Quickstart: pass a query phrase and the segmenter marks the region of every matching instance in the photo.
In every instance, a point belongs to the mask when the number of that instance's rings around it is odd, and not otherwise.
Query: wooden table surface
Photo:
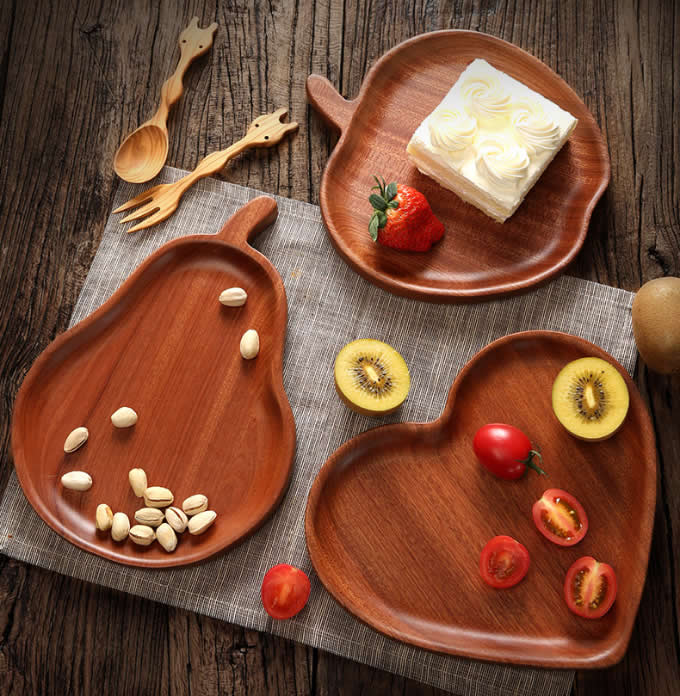
[[[552,67],[576,90],[595,115],[608,141],[612,166],[611,184],[594,213],[587,240],[569,273],[634,291],[649,278],[680,274],[680,6],[672,0],[586,2],[559,0],[484,1],[358,0],[270,0],[266,2],[195,0],[185,3],[114,0],[4,0],[0,4],[0,263],[0,399],[1,488],[12,467],[9,442],[11,406],[23,376],[47,343],[64,330],[100,240],[117,181],[112,169],[113,154],[125,135],[154,113],[162,84],[178,62],[177,36],[193,15],[220,24],[212,50],[188,69],[185,95],[171,113],[169,164],[190,169],[208,152],[228,146],[258,113],[286,104],[302,126],[296,138],[275,150],[244,153],[221,174],[227,180],[306,201],[318,202],[319,181],[335,139],[306,104],[304,82],[310,71],[326,75],[346,97],[354,97],[368,68],[385,50],[416,34],[442,28],[473,29],[499,36],[524,48]],[[300,645],[47,572],[0,556],[0,694],[249,694],[444,694],[437,690]],[[648,576],[630,647],[622,662],[609,670],[578,673],[573,691],[577,696],[680,693],[680,378],[663,378],[638,365],[636,378],[654,420],[659,450],[658,497]]]

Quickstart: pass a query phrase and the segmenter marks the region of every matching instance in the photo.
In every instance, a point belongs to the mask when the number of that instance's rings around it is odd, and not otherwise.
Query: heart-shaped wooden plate
[[[270,262],[246,242],[276,219],[277,207],[273,198],[259,197],[240,209],[217,235],[196,235],[171,241],[152,254],[98,310],[52,342],[33,365],[19,391],[13,415],[12,446],[17,476],[30,503],[49,526],[78,547],[120,563],[155,568],[195,563],[227,549],[256,529],[276,509],[289,483],[295,447],[295,424],[282,382],[282,361],[288,308],[282,280]],[[178,506],[189,494],[204,493],[218,516],[212,527],[200,537],[182,533],[175,553],[167,554],[157,542],[148,547],[113,542],[109,534],[95,531],[95,507],[102,502],[131,516],[145,504],[131,492],[127,474],[134,466],[146,470],[150,484],[171,488]],[[62,488],[59,477],[70,469],[90,472],[94,486],[84,494]],[[261,347],[256,359],[242,360],[239,349],[241,336],[249,327],[259,330]],[[114,429],[109,416],[121,405],[133,407],[140,417],[134,428]],[[249,293],[247,303],[239,308],[222,306],[217,299],[223,289],[239,285]],[[88,443],[72,454],[63,453],[65,436],[76,426],[86,426],[90,433]]]
[[[639,392],[623,367],[600,348],[580,338],[556,332],[533,331],[505,336],[479,352],[457,376],[440,419],[426,424],[407,423],[384,426],[366,432],[345,443],[325,462],[310,492],[306,514],[306,538],[312,562],[323,584],[341,605],[364,622],[391,637],[427,649],[479,659],[564,668],[587,668],[608,666],[621,659],[629,641],[646,574],[656,496],[656,450],[652,426]],[[622,429],[608,441],[585,443],[568,435],[551,412],[551,386],[558,372],[568,361],[591,355],[610,361],[622,372],[630,392],[630,409]],[[542,449],[547,478],[530,471],[519,481],[498,480],[479,464],[471,447],[476,429],[489,422],[506,422],[521,428]],[[608,614],[598,620],[582,619],[568,610],[562,589],[569,565],[586,554],[613,565],[619,581],[617,600]],[[547,488],[562,488],[576,496],[585,507],[590,524],[586,537],[575,547],[560,547],[543,538],[532,522],[531,507]],[[480,578],[479,557],[484,544],[495,535],[510,535],[527,546],[532,565],[523,581],[509,590],[493,590]]]
[[[385,290],[417,299],[444,302],[471,300],[519,292],[556,276],[576,256],[584,241],[593,208],[609,183],[610,167],[606,144],[591,113],[573,90],[545,64],[519,48],[493,36],[471,31],[448,30],[425,34],[401,43],[383,56],[368,73],[355,100],[344,100],[326,78],[312,74],[307,81],[308,100],[324,119],[342,134],[323,173],[319,200],[324,221],[336,250],[358,273]],[[469,63],[479,57],[558,104],[579,119],[578,127],[511,218],[501,225],[421,173],[409,161],[405,149],[416,127],[438,104]],[[374,174],[420,189],[447,230],[443,240],[426,253],[401,252],[372,243],[367,226],[372,209],[368,201]]]

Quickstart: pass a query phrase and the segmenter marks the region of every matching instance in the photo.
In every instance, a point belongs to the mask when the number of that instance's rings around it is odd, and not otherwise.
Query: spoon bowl
[[[142,183],[150,180],[160,172],[167,158],[169,143],[167,130],[152,123],[146,123],[130,133],[120,146],[115,156],[113,166],[117,175],[126,181],[133,183]]]

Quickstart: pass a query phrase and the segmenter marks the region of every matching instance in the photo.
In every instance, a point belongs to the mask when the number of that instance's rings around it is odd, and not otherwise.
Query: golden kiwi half
[[[410,376],[408,368],[402,356],[391,346],[381,341],[373,339],[358,339],[344,346],[337,355],[334,368],[335,387],[340,398],[350,409],[368,416],[380,416],[393,412],[403,403],[407,396],[410,386]]]
[[[553,385],[552,396],[552,406],[555,414],[560,422],[571,434],[580,439],[592,441],[604,440],[612,436],[623,424],[629,408],[629,392],[625,381],[617,368],[604,360],[594,357],[586,357],[568,363],[559,373]]]

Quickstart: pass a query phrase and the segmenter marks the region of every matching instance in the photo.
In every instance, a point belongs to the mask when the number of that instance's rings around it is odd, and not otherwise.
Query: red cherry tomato
[[[527,466],[541,474],[546,474],[533,460],[535,456],[542,462],[540,452],[532,447],[531,441],[523,432],[514,426],[498,423],[493,423],[482,426],[476,433],[473,440],[473,450],[480,461],[490,472],[503,479],[518,479],[525,473]]]
[[[543,494],[541,498],[534,503],[532,510],[534,523],[540,532],[551,541],[562,546],[573,546],[582,540],[586,534],[589,524],[585,510],[574,496],[561,489],[548,489]]]
[[[530,565],[530,558],[527,549],[520,543],[508,536],[496,536],[489,541],[482,550],[480,560],[480,570],[482,578],[489,586],[496,588],[506,588],[514,586],[524,578]]]
[[[288,564],[280,564],[271,568],[264,576],[261,591],[261,596],[264,607],[268,614],[276,619],[288,619],[300,612],[307,602],[311,587],[308,576],[301,570]]]
[[[598,562],[594,557],[584,556],[576,561],[569,569],[566,576],[564,588],[565,599],[569,609],[574,613],[582,617],[592,619],[599,618],[608,612],[615,600],[617,592],[617,582],[615,572],[609,564]]]

